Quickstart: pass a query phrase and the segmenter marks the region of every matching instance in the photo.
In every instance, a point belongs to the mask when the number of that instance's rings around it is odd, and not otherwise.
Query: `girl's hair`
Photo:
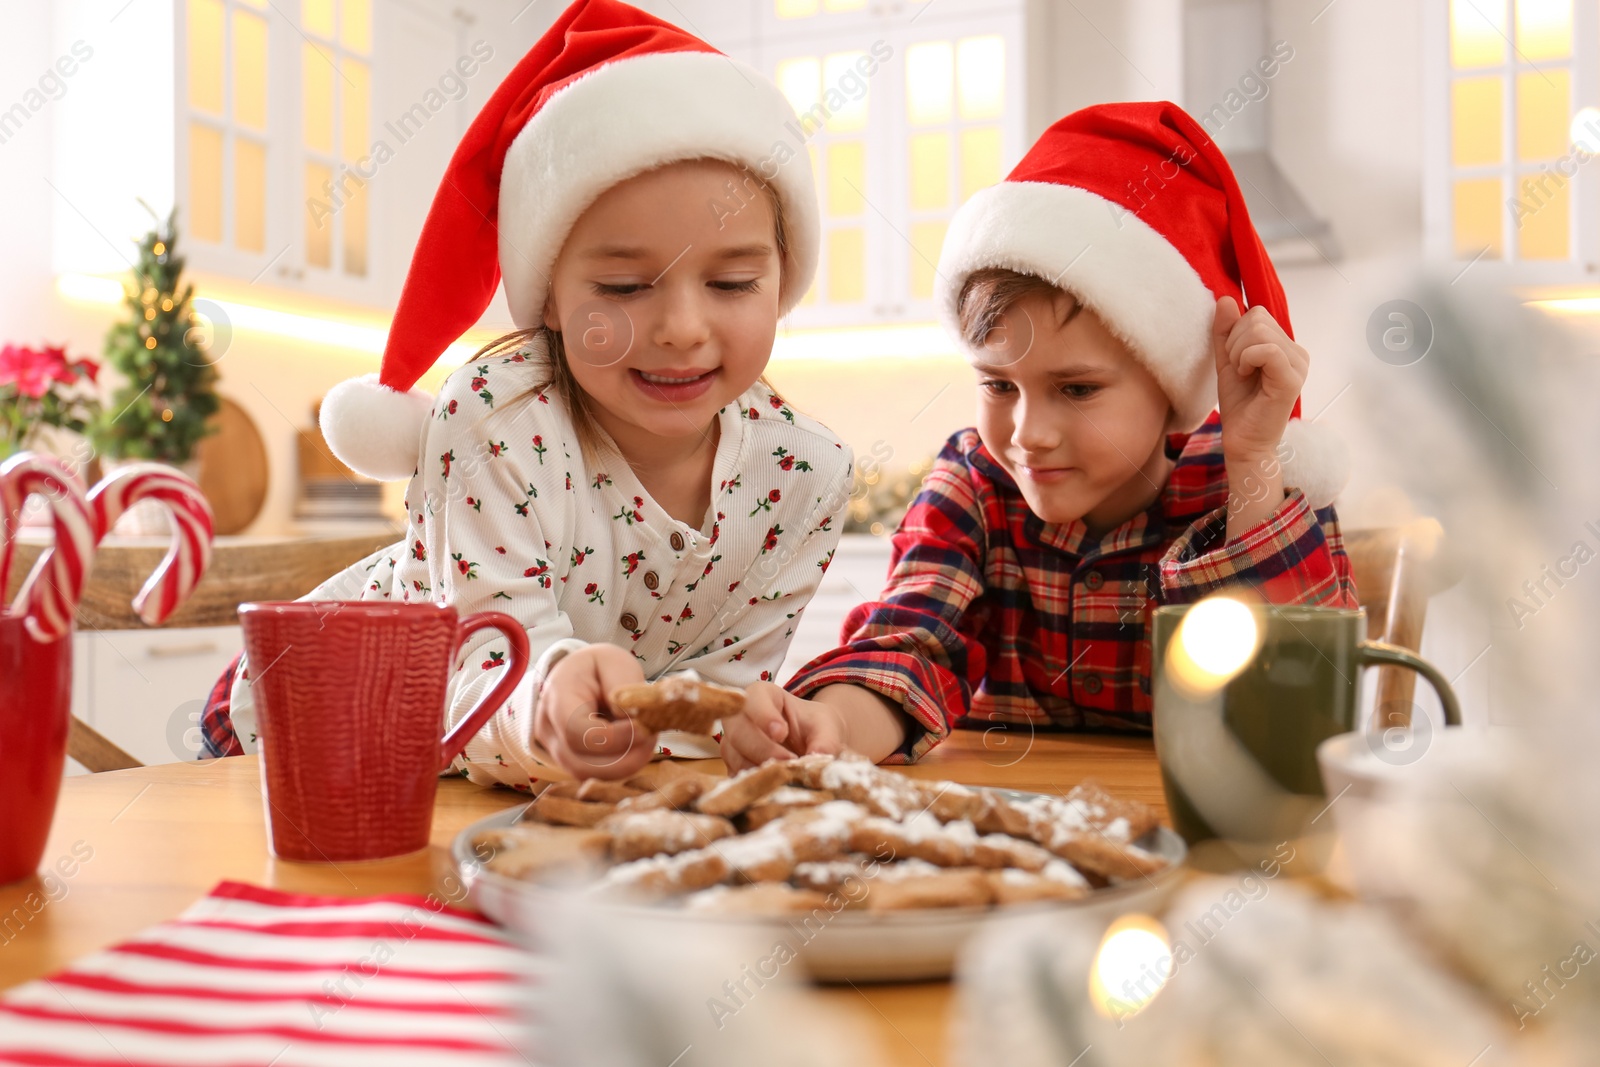
[[[985,268],[973,272],[964,283],[958,299],[957,316],[962,339],[973,349],[981,348],[1003,314],[1023,298],[1036,294],[1054,298],[1062,290],[1038,276],[1000,268]]]
[[[548,355],[544,374],[523,394],[510,398],[514,402],[528,399],[547,390],[553,390],[567,403],[580,443],[586,455],[598,454],[600,444],[599,423],[595,420],[591,398],[581,387],[572,373],[560,331],[551,329],[542,323],[505,334],[481,347],[468,362],[475,362],[488,357],[508,355],[531,342],[541,342]],[[775,220],[774,240],[780,263],[780,295],[785,281],[782,269],[789,246],[782,202],[775,186],[742,164],[707,157],[677,161],[722,163],[737,169],[743,176],[746,193],[753,187],[767,197]],[[776,391],[762,374],[758,380],[769,389]]]

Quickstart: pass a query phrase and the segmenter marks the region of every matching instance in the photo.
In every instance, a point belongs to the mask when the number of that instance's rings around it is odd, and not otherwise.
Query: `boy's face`
[[[1000,317],[981,350],[967,355],[979,377],[978,431],[988,451],[1013,476],[1030,508],[1046,522],[1060,524],[1083,518],[1096,531],[1116,526],[1145,508],[1158,496],[1171,468],[1163,449],[1171,405],[1155,379],[1093,312],[1059,289],[1054,295],[1031,294],[1020,299]]]

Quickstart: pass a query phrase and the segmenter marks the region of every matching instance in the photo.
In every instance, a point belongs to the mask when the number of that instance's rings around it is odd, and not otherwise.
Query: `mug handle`
[[[441,771],[448,770],[453,760],[509,697],[524,675],[529,665],[529,647],[525,629],[516,619],[502,612],[478,612],[459,621],[452,662],[468,638],[475,631],[487,628],[499,630],[509,641],[511,654],[503,675],[497,683],[463,719],[441,741]]]
[[[1363,666],[1395,666],[1411,669],[1422,675],[1434,689],[1440,700],[1446,726],[1460,726],[1462,722],[1458,700],[1449,681],[1432,664],[1409,651],[1394,645],[1382,642],[1368,641],[1361,644],[1357,651],[1359,664]]]

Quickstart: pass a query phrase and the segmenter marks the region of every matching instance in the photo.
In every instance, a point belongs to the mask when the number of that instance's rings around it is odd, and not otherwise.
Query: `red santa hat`
[[[1191,431],[1205,420],[1217,402],[1211,331],[1217,299],[1232,295],[1242,308],[1263,305],[1288,335],[1293,336],[1284,288],[1249,218],[1244,199],[1223,153],[1194,119],[1170,101],[1101,104],[1069,114],[1050,127],[1003,182],[976,193],[951,220],[938,268],[938,304],[943,324],[959,338],[958,299],[969,276],[980,269],[1002,268],[1042,278],[1071,293],[1093,310],[1152,373],[1173,404],[1177,430]],[[1331,503],[1349,476],[1346,452],[1335,434],[1303,422],[1298,398],[1280,450],[1286,485],[1299,487],[1315,508]]]
[[[772,81],[669,23],[615,0],[580,0],[570,6],[511,72],[473,122],[451,160],[422,229],[387,340],[380,372],[339,383],[321,405],[320,426],[333,452],[351,468],[377,479],[409,478],[415,468],[431,395],[413,387],[451,343],[476,323],[489,304],[502,276],[513,321],[521,329],[541,323],[551,269],[571,227],[598,195],[619,182],[670,162],[709,157],[743,165],[776,188],[783,210],[787,242],[780,310],[789,312],[809,288],[816,267],[820,230],[810,162],[795,112]]]

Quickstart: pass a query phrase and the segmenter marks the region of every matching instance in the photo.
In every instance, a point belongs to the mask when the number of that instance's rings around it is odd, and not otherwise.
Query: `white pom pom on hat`
[[[1242,309],[1263,305],[1288,335],[1293,335],[1283,286],[1252,224],[1241,192],[1227,160],[1200,124],[1170,101],[1098,104],[1063,117],[1046,131],[1003,182],[973,194],[951,220],[937,270],[937,300],[941,321],[959,339],[959,298],[969,276],[979,269],[1001,268],[1037,276],[1072,293],[1095,312],[1151,372],[1170,399],[1180,429],[1197,428],[1217,405],[1211,331],[1217,299],[1231,295]],[[1314,508],[1331,504],[1349,477],[1343,442],[1332,431],[1303,422],[1298,398],[1279,450],[1285,485],[1299,488]]]
[[[402,392],[379,383],[379,374],[372,373],[338,383],[327,393],[320,408],[319,423],[325,440],[336,456],[355,471],[379,480],[401,480],[411,477],[416,469],[422,429],[434,398],[424,390],[410,389]]]
[[[618,182],[672,162],[709,157],[744,166],[774,186],[782,204],[787,241],[780,311],[787,314],[806,292],[816,271],[821,224],[808,153],[794,135],[801,125],[786,97],[770,80],[681,29],[617,0],[577,0],[515,66],[474,120],[454,154],[425,221],[392,323],[380,372],[338,384],[326,397],[322,411],[323,434],[337,457],[359,473],[384,480],[409,477],[416,466],[432,397],[413,388],[447,348],[476,323],[492,299],[503,274],[512,321],[523,330],[540,324],[550,272],[573,223],[600,194]]]

